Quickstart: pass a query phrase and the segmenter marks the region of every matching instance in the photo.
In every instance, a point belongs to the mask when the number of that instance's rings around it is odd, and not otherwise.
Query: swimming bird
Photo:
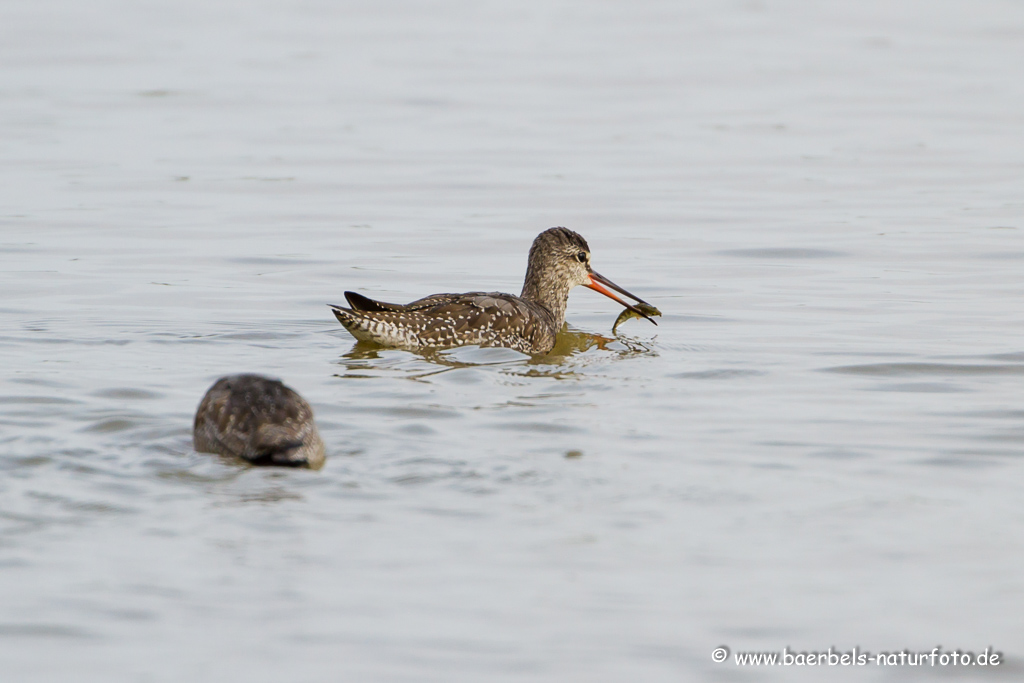
[[[657,325],[647,314],[615,295],[614,290],[642,304],[650,305],[592,270],[590,247],[581,235],[562,226],[543,231],[534,241],[529,252],[527,272],[520,296],[497,292],[480,292],[435,294],[404,305],[375,301],[354,292],[344,292],[350,307],[328,305],[341,323],[356,339],[393,347],[412,349],[439,349],[467,345],[511,348],[530,355],[546,354],[554,347],[556,335],[564,323],[569,291],[579,284],[602,293]]]
[[[254,464],[319,468],[325,460],[325,448],[316,428],[311,407],[300,395],[279,381],[252,374],[241,374],[219,378],[203,397],[196,414],[194,425],[194,446],[197,451],[239,457]]]

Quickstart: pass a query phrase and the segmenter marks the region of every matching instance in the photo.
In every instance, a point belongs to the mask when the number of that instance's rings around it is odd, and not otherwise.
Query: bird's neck
[[[528,270],[521,295],[523,299],[531,301],[539,305],[551,313],[556,331],[562,329],[565,319],[568,295],[571,288],[567,280],[561,278],[553,277],[554,273],[545,273],[537,271],[531,266]]]

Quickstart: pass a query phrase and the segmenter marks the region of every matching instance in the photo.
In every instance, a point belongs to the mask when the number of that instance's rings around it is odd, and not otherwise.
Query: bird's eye
[[[585,263],[586,261],[586,252],[581,251],[576,254],[576,259],[581,263]]]

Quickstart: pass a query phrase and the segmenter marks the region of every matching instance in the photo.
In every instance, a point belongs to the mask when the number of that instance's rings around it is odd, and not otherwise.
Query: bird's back
[[[240,457],[256,464],[319,467],[325,459],[325,448],[314,423],[312,409],[302,397],[279,381],[255,375],[236,375],[220,378],[208,391],[202,400],[196,414],[194,426],[194,444],[197,451]]]
[[[528,354],[546,353],[554,344],[556,330],[550,313],[535,303],[510,294],[495,292],[446,293],[431,295],[404,305],[379,302],[351,292],[345,292],[351,308],[331,307],[339,321],[358,339],[405,348],[447,348],[471,344],[512,348]]]

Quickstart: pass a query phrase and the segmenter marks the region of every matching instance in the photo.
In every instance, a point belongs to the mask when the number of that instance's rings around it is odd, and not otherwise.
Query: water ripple
[[[819,371],[856,375],[878,377],[954,376],[1024,375],[1024,364],[952,364],[951,363],[905,363],[884,363],[849,365],[823,368]]]

